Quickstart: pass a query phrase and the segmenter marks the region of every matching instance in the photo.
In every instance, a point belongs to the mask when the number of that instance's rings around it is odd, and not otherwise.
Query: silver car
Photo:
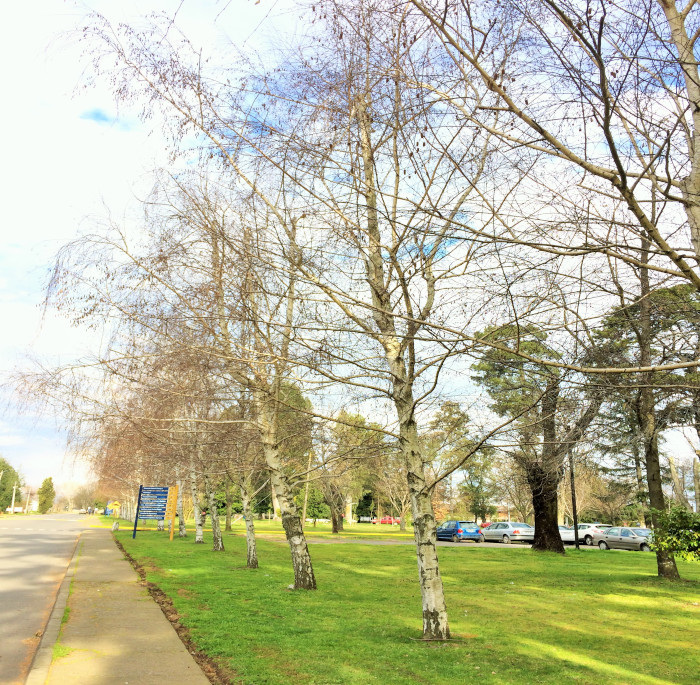
[[[526,523],[518,522],[501,522],[497,523],[493,523],[481,531],[486,541],[499,541],[508,544],[513,541],[519,541],[532,542],[534,539],[534,534],[535,528]]]
[[[646,551],[652,551],[649,544],[653,530],[646,528],[610,527],[599,541],[598,545],[601,550],[614,549],[624,549]]]

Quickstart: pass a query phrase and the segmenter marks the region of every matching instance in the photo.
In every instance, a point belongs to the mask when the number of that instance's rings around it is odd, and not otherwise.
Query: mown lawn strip
[[[656,579],[654,555],[628,552],[571,551],[564,557],[525,550],[440,548],[440,557],[454,642],[428,643],[421,642],[420,601],[414,550],[409,546],[384,546],[357,544],[316,545],[311,549],[320,588],[315,592],[287,591],[292,575],[288,551],[283,541],[259,540],[260,569],[245,570],[245,540],[237,535],[226,537],[226,553],[213,553],[207,544],[194,546],[192,536],[170,543],[165,535],[148,531],[134,539],[120,531],[118,540],[148,569],[147,578],[169,596],[195,644],[252,685],[297,682],[326,685],[364,683],[453,685],[458,683],[695,683],[697,674],[696,647],[700,639],[700,567],[681,563],[682,583],[669,583]]]

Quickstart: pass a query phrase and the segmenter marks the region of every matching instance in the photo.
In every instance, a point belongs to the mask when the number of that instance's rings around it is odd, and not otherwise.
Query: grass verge
[[[68,656],[73,651],[73,649],[62,644],[61,641],[65,624],[68,622],[70,615],[70,608],[67,604],[64,608],[61,620],[59,633],[56,641],[52,649],[52,660],[54,660]],[[82,553],[82,540],[78,543],[79,545],[78,554],[74,570],[77,569]],[[75,576],[73,575],[69,584],[68,599],[69,600],[73,593]]]
[[[356,540],[361,539],[393,539],[407,541],[413,540],[413,528],[409,525],[405,531],[401,531],[398,525],[360,523],[345,527],[344,531],[338,534],[333,534],[331,524],[326,522],[317,522],[315,527],[312,522],[307,522],[303,532],[310,540],[318,537],[326,538]],[[255,525],[256,533],[261,536],[278,537],[284,538],[284,531],[280,520],[255,519]],[[114,520],[119,520],[120,528],[125,531],[133,530],[133,522],[106,516],[99,516],[100,526],[111,527]],[[157,531],[157,520],[139,520],[137,531]],[[245,535],[246,529],[244,519],[239,519],[232,523],[232,534]],[[195,526],[193,520],[186,520],[189,534],[193,534]],[[163,534],[167,535],[167,522],[166,529]],[[175,534],[177,536],[177,520]],[[209,526],[205,530],[211,530]]]
[[[170,543],[166,536],[147,531],[133,539],[121,530],[117,537],[127,551],[145,570],[147,579],[168,596],[192,642],[223,668],[240,675],[231,681],[257,685],[298,682],[314,685],[348,684],[449,685],[456,683],[640,683],[656,685],[697,682],[697,645],[700,640],[700,565],[680,564],[685,581],[673,584],[657,579],[654,555],[629,552],[570,551],[566,556],[536,554],[527,549],[513,550],[443,547],[439,550],[453,639],[447,643],[420,642],[421,610],[414,551],[411,546],[311,545],[319,589],[314,592],[291,592],[285,588],[293,580],[287,545],[273,540],[259,540],[260,569],[245,569],[245,540],[236,534],[225,537],[226,552],[213,554],[208,545],[193,545],[193,536]]]

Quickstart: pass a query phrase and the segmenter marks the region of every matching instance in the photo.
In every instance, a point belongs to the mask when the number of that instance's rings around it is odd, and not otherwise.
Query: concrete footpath
[[[83,532],[68,570],[25,685],[200,685],[211,685],[209,681],[181,641],[170,623],[142,585],[137,574],[116,546],[108,529],[95,528]]]

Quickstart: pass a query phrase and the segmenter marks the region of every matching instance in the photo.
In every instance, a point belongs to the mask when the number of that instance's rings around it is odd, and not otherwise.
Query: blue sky
[[[99,345],[99,340],[70,326],[53,312],[43,314],[41,305],[50,267],[59,248],[109,215],[120,221],[138,213],[137,199],[150,189],[151,170],[165,161],[164,143],[157,134],[151,135],[132,111],[117,109],[107,89],[78,90],[85,64],[81,61],[81,46],[58,37],[77,24],[91,7],[114,18],[131,21],[144,12],[179,9],[178,17],[193,40],[216,52],[232,40],[251,49],[266,49],[268,30],[288,31],[294,24],[296,13],[289,10],[290,0],[184,0],[103,0],[85,3],[57,0],[34,0],[7,5],[0,27],[0,76],[4,95],[0,118],[3,135],[3,201],[0,207],[0,319],[4,323],[0,338],[0,377],[25,364],[28,357],[36,357],[49,364],[76,358]],[[0,413],[0,453],[22,472],[30,484],[38,485],[47,475],[67,487],[88,477],[85,468],[75,467],[73,456],[65,448],[65,439],[52,416],[19,416],[10,398],[5,414]],[[675,449],[681,453],[689,449],[679,438]],[[9,398],[0,392],[0,411]]]
[[[115,127],[122,130],[128,131],[139,125],[136,121],[130,120],[123,118],[119,118],[115,115],[110,114],[98,107],[84,112],[80,114],[80,119],[90,121],[100,125]]]
[[[257,48],[263,45],[261,26],[274,26],[273,16],[282,12],[281,27],[289,24],[291,15],[285,13],[286,0],[233,0],[224,3],[213,0],[118,0],[102,0],[80,3],[69,0],[33,0],[27,3],[11,3],[6,7],[0,29],[0,76],[5,96],[0,111],[0,125],[3,131],[3,199],[0,217],[0,316],[4,324],[0,340],[0,379],[26,363],[26,357],[36,357],[48,363],[76,358],[100,342],[83,331],[76,331],[53,312],[42,314],[43,293],[53,260],[60,246],[91,228],[94,222],[109,216],[120,221],[137,214],[137,196],[143,196],[150,186],[150,171],[165,161],[164,143],[157,134],[151,135],[134,113],[116,107],[107,89],[79,89],[83,73],[82,47],[64,36],[92,8],[116,20],[137,21],[139,16],[152,11],[178,11],[178,17],[190,37],[212,49],[231,40]],[[85,468],[73,466],[73,457],[65,448],[65,439],[52,416],[19,417],[11,403],[0,416],[0,454],[18,468],[32,485],[49,476],[68,487],[88,477]],[[8,403],[7,394],[0,393],[0,409]]]

